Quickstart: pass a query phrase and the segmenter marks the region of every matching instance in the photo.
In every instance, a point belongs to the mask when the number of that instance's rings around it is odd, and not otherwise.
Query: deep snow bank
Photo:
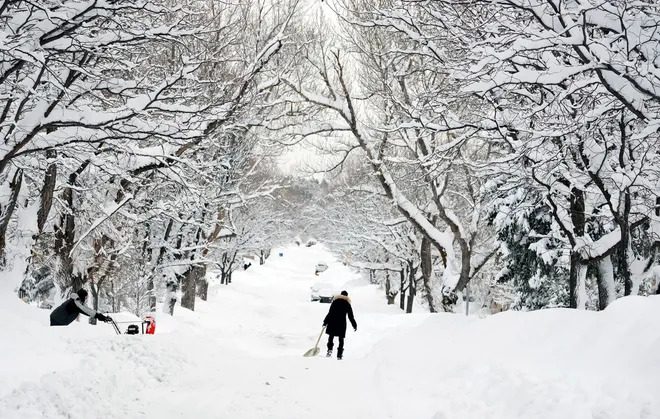
[[[660,418],[660,326],[660,297],[632,297],[618,300],[603,313],[558,309],[527,313],[517,312],[502,313],[482,320],[442,315],[428,319],[422,324],[377,345],[373,352],[374,362],[387,366],[387,375],[379,374],[378,389],[387,388],[382,397],[393,417],[474,418],[595,418],[599,419]],[[396,387],[407,389],[413,398],[406,403],[394,397]]]
[[[531,419],[651,419],[660,418],[660,326],[660,297],[621,298],[602,313],[558,309],[527,313],[507,312],[484,319],[445,314],[403,314],[395,307],[385,305],[382,291],[364,282],[321,247],[284,249],[282,258],[276,251],[267,264],[236,273],[231,286],[214,286],[208,303],[199,302],[195,313],[176,307],[174,318],[159,316],[156,336],[116,336],[109,325],[93,327],[81,322],[67,328],[48,328],[48,313],[31,307],[5,293],[0,296],[0,418],[336,418]],[[322,260],[330,266],[320,277],[350,291],[358,324],[358,333],[348,332],[345,361],[300,356],[312,346],[329,305],[309,302],[309,286],[319,278],[313,275],[315,263]]]

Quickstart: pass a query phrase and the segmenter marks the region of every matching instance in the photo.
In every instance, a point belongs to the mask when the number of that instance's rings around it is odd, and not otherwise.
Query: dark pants
[[[343,354],[344,346],[344,337],[342,337],[338,336],[339,343],[338,348],[337,354],[340,358]],[[327,346],[328,351],[332,351],[334,344],[334,336],[329,334]]]

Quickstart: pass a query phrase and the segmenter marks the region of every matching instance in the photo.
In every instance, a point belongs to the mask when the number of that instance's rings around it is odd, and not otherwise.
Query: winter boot
[[[329,349],[326,354],[326,357],[331,357],[332,355],[332,349]]]
[[[343,351],[338,351],[337,355],[337,359],[340,360],[342,360],[343,356]]]

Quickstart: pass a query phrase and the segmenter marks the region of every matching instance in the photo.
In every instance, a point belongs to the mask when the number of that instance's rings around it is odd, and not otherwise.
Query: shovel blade
[[[307,351],[303,356],[306,357],[311,357],[319,355],[320,349],[318,346]]]

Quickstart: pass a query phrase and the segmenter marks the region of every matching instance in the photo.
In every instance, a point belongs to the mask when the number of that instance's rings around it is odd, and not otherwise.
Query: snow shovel
[[[319,344],[321,337],[323,334],[325,330],[326,326],[323,326],[318,338],[314,347],[305,352],[303,356],[306,357],[311,357],[316,356],[318,355],[320,351]]]
[[[112,325],[117,335],[121,335],[121,332],[116,322],[111,318],[109,318],[109,321]]]
[[[137,325],[135,321],[131,321],[127,322],[118,322],[120,323],[128,323],[129,325],[125,333],[123,334],[132,335],[140,334],[140,330]],[[121,335],[122,333],[116,321],[109,317],[108,318],[108,322],[111,323],[117,335]],[[145,334],[144,328],[144,324],[147,322],[142,322],[142,334]]]

